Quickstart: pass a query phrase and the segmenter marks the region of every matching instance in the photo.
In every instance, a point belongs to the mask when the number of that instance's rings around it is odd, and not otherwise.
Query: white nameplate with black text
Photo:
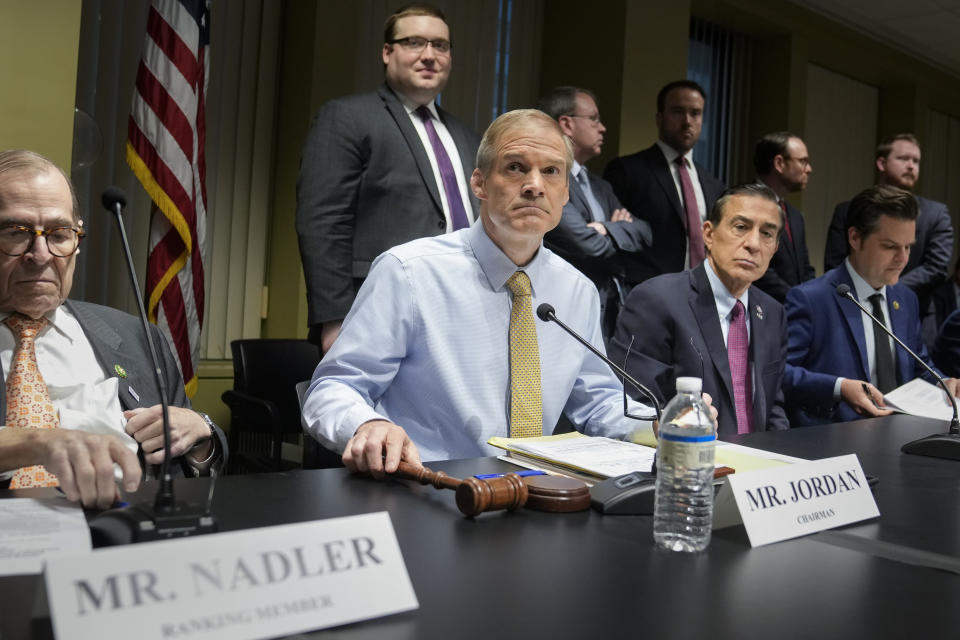
[[[798,537],[879,516],[878,508],[856,454],[782,466],[740,474],[729,475],[716,500],[714,523],[715,530],[743,522],[752,547]]]
[[[164,640],[223,638],[240,640],[282,636],[415,609],[418,605],[388,513],[369,514],[98,550],[88,555],[50,559],[44,574],[54,630],[57,638]]]

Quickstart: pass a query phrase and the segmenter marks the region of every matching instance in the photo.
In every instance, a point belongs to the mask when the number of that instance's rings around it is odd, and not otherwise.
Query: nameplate
[[[878,508],[856,455],[851,454],[843,456],[783,466],[747,473],[730,475],[716,498],[713,527],[717,529],[743,522],[752,547],[785,540],[879,516]]]
[[[97,550],[90,554],[52,559],[46,566],[45,577],[55,637],[175,640],[208,638],[251,639],[275,637],[367,619],[417,608],[418,604],[387,512],[377,513]]]

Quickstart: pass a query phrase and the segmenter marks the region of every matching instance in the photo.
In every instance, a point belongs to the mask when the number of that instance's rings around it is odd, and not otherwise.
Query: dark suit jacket
[[[953,250],[953,229],[948,209],[945,204],[917,196],[919,214],[916,225],[916,241],[899,282],[911,288],[919,299],[919,307],[925,316],[928,310],[932,293],[947,277],[950,258]],[[848,253],[846,222],[849,201],[837,204],[828,232],[824,255],[824,270],[829,270],[840,265]]]
[[[845,284],[855,291],[853,283],[845,266],[841,265],[822,276],[792,289],[788,292],[785,306],[788,324],[788,355],[783,387],[790,420],[794,426],[854,420],[861,417],[845,401],[833,402],[834,386],[838,377],[870,381],[869,369],[861,311],[852,302],[837,295],[836,286]],[[922,337],[916,295],[904,284],[887,286],[887,313],[893,332],[913,351],[931,365]],[[917,377],[933,380],[899,345],[895,354],[898,384],[904,384]]]
[[[356,289],[365,277],[373,260],[386,249],[416,238],[441,234],[446,230],[439,188],[423,145],[400,100],[385,84],[374,92],[335,99],[323,105],[315,115],[304,144],[297,187],[296,225],[307,288],[308,322],[312,327],[326,321],[344,318],[355,297]],[[474,169],[479,137],[466,126],[438,107],[438,113],[456,143],[467,182]],[[471,195],[474,212],[480,207]]]
[[[681,376],[703,377],[703,391],[710,394],[718,411],[718,426],[720,435],[737,433],[735,406],[727,349],[725,345],[713,293],[704,265],[687,272],[668,274],[651,279],[633,289],[618,319],[616,332],[610,344],[610,357],[616,363],[624,362],[631,337],[636,336],[627,361],[627,371],[652,390],[663,402],[675,395],[675,379]],[[781,387],[786,355],[786,325],[782,306],[755,286],[749,289],[750,347],[754,386],[753,403],[754,431],[789,428],[784,410]]]
[[[786,202],[786,210],[792,234],[792,243],[785,229],[781,234],[778,249],[772,258],[767,271],[755,284],[782,304],[785,300],[787,291],[792,287],[815,277],[815,272],[809,260],[803,216],[800,211]]]
[[[610,182],[617,196],[633,216],[650,224],[653,237],[653,245],[630,260],[627,266],[627,281],[630,286],[654,276],[683,270],[688,241],[684,209],[665,157],[659,147],[655,144],[649,148],[634,154],[617,158],[609,163],[603,177]],[[708,212],[725,187],[697,162],[696,167]]]
[[[619,308],[619,297],[613,279],[624,275],[624,256],[642,251],[650,245],[651,239],[650,227],[646,222],[635,218],[631,223],[607,221],[603,223],[607,231],[606,237],[586,225],[594,220],[585,193],[579,183],[570,175],[569,202],[564,206],[560,223],[544,236],[544,244],[589,277],[599,290],[605,318],[612,318],[610,323],[604,323],[604,335],[609,336]],[[623,208],[608,182],[588,172],[588,176],[593,193],[606,215],[617,209]]]
[[[160,404],[160,396],[155,384],[153,367],[139,318],[112,308],[85,302],[69,300],[64,304],[75,317],[86,335],[101,367],[106,374],[118,379],[118,393],[121,406],[125,410]],[[165,386],[170,406],[190,408],[190,401],[186,396],[180,372],[166,341],[155,326],[151,325],[151,331],[165,377]],[[228,453],[226,437],[219,427],[214,427],[221,457],[214,467],[224,468]],[[170,471],[176,475],[194,475],[189,466],[183,459],[175,459]],[[5,396],[5,380],[0,379],[0,415],[6,415]],[[145,469],[147,478],[158,477],[159,464]],[[127,374],[121,378],[117,365]],[[139,455],[143,464],[142,450]]]
[[[960,311],[953,310],[940,325],[938,335],[933,350],[933,359],[938,368],[946,375],[952,377],[960,377]]]
[[[932,300],[935,313],[936,324],[939,332],[942,325],[946,320],[957,308],[956,287],[960,286],[953,279],[949,279],[935,290],[932,295]]]

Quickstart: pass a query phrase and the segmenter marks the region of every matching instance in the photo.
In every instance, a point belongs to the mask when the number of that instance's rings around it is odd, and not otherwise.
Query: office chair
[[[318,347],[306,340],[288,339],[244,339],[231,341],[234,371],[234,388],[223,393],[222,400],[231,409],[231,419],[228,437],[231,454],[229,473],[243,473],[286,470],[298,465],[282,459],[282,443],[302,434],[300,407],[296,386],[298,382],[311,377],[321,356]],[[326,456],[321,463],[331,464],[330,456]]]

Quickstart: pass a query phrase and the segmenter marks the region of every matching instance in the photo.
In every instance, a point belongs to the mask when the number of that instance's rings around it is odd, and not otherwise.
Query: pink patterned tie
[[[746,323],[746,315],[743,303],[738,300],[732,310],[727,344],[728,352],[728,359],[731,372],[734,394],[738,434],[744,434],[751,432],[752,416],[752,382],[749,364],[749,341]]]
[[[6,385],[6,426],[20,428],[59,428],[59,419],[43,378],[38,369],[34,343],[37,335],[47,322],[46,318],[33,319],[15,313],[4,321],[17,337],[17,344],[12,358]],[[9,488],[14,489],[37,487],[53,487],[59,484],[56,476],[47,472],[42,465],[19,468],[11,478]]]
[[[684,209],[689,242],[689,267],[692,269],[699,265],[705,258],[705,247],[702,234],[702,224],[693,185],[687,167],[687,162],[684,156],[678,156],[676,160],[682,188]]]

